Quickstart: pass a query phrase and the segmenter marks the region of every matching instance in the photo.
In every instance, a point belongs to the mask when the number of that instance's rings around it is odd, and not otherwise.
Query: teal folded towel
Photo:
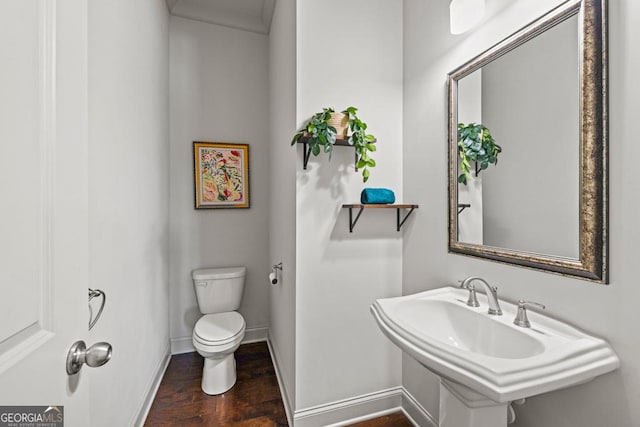
[[[389,189],[383,188],[364,188],[361,193],[361,203],[366,204],[393,204],[395,201],[395,195],[393,191]]]

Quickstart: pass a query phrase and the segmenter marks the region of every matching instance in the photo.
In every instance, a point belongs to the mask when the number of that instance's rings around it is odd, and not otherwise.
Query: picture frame
[[[249,145],[245,144],[193,141],[194,169],[195,209],[213,209],[250,208],[249,181]]]

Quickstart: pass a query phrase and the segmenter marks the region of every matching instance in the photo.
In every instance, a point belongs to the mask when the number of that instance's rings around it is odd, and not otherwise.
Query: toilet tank
[[[236,311],[239,307],[241,302],[244,286],[246,271],[246,267],[229,267],[225,268],[213,268],[194,270],[192,273],[196,296],[200,312],[205,315],[225,312]]]

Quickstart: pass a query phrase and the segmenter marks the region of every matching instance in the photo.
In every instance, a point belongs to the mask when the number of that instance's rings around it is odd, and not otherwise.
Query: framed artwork
[[[249,144],[241,144],[206,142],[194,142],[194,168],[195,190],[195,209],[226,208],[249,208]]]

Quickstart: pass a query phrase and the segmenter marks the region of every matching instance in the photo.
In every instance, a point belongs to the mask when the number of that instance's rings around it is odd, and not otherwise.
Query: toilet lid
[[[194,334],[202,341],[210,342],[214,344],[222,344],[227,341],[231,341],[245,330],[245,323],[244,319],[239,313],[235,312],[229,312],[205,315],[199,319],[194,328]]]

